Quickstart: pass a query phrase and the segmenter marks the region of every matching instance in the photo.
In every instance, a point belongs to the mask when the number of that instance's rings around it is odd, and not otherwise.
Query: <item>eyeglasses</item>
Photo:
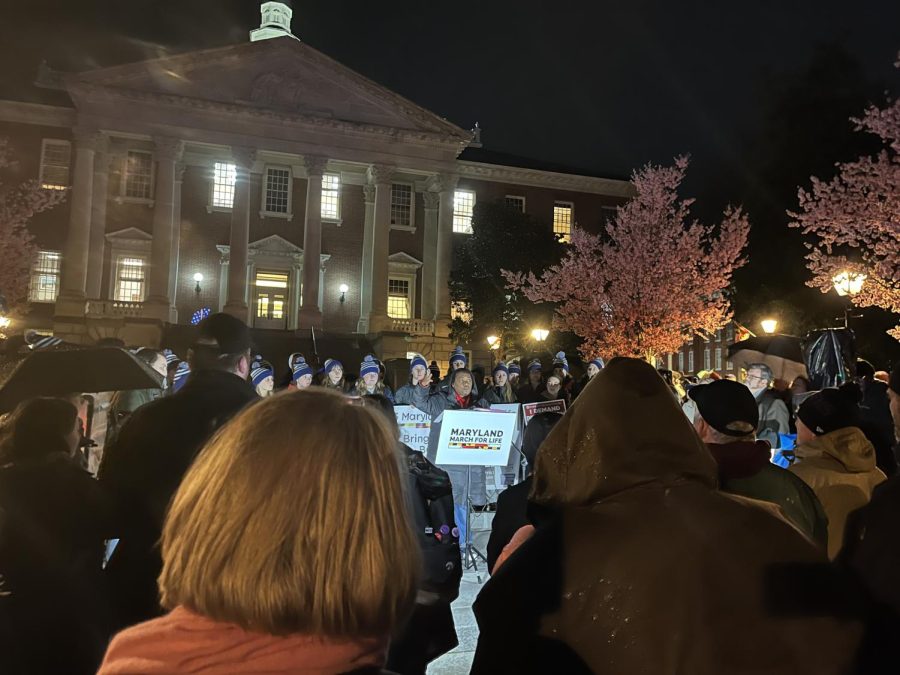
[[[767,381],[765,377],[748,375],[745,379],[745,382],[752,382],[750,381],[762,382]]]

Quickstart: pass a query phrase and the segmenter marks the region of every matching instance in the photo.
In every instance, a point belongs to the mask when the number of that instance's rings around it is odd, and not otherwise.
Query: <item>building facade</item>
[[[0,100],[0,136],[9,138],[22,179],[37,178],[45,189],[67,190],[66,203],[34,218],[31,227],[40,250],[33,267],[26,325],[80,344],[115,335],[129,344],[162,345],[170,327],[193,322],[207,311],[225,311],[245,320],[257,331],[366,336],[382,358],[402,357],[414,350],[442,362],[449,351],[449,280],[453,246],[470,233],[473,208],[480,200],[497,199],[546,219],[564,239],[574,224],[593,230],[633,192],[629,182],[556,170],[512,159],[504,163],[480,147],[478,137],[348,69],[290,33],[291,9],[281,2],[265,2],[262,26],[243,44],[65,75],[44,69],[37,80],[46,101]]]

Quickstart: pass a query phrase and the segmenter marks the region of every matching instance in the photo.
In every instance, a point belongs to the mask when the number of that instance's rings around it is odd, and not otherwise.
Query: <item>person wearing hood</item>
[[[425,377],[429,370],[427,362],[421,354],[415,354],[410,361],[410,368],[409,382],[403,386],[399,388],[395,394],[394,399],[396,405],[413,405],[413,400],[414,390]]]
[[[308,390],[270,397],[237,415],[200,453],[172,499],[162,534],[162,571],[159,577],[159,594],[168,614],[123,630],[110,644],[98,675],[134,673],[145,675],[200,673],[207,675],[320,675],[379,672],[385,661],[390,636],[405,620],[413,606],[421,562],[417,543],[404,502],[406,477],[402,472],[394,437],[380,413],[336,393]]]
[[[380,363],[373,355],[367,355],[361,363],[359,377],[356,383],[355,392],[356,396],[369,396],[378,395],[385,396],[393,405],[394,401],[393,391],[382,381]]]
[[[493,404],[505,404],[516,403],[517,399],[510,383],[508,366],[503,362],[499,362],[492,371],[492,379],[493,385],[485,390],[484,399]]]
[[[683,673],[713,675],[736,672],[786,675],[800,672],[835,675],[851,672],[862,627],[856,620],[834,617],[846,610],[841,579],[829,574],[825,554],[767,504],[717,491],[717,465],[653,367],[637,359],[614,358],[553,428],[537,456],[531,500],[557,514],[517,548],[484,586],[473,606],[480,632],[471,673],[567,673]],[[815,611],[808,605],[811,594],[816,599]]]
[[[298,359],[294,360],[292,366],[292,375],[290,387],[295,390],[305,389],[311,386],[313,379],[313,369],[301,354]]]
[[[444,412],[451,410],[463,410],[475,408],[490,408],[490,402],[478,398],[474,388],[474,379],[470,371],[464,368],[457,368],[451,372],[448,391],[441,390],[431,391],[431,375],[430,371],[413,391],[413,405],[431,418],[427,456],[430,462],[435,462]],[[472,467],[470,471],[468,466],[436,464],[449,474],[453,490],[455,509],[455,518],[460,534],[460,542],[463,547],[466,542],[466,495],[473,505],[484,505],[488,503],[484,468],[480,466]]]
[[[261,357],[257,357],[258,360],[253,363],[251,367],[250,378],[251,382],[255,389],[258,396],[265,398],[271,396],[274,392],[274,371],[269,363],[261,360]]]
[[[527,367],[527,381],[517,390],[517,397],[520,403],[534,403],[542,400],[541,395],[545,390],[542,374],[542,365],[539,359],[535,358],[530,361]]]
[[[855,398],[857,391],[845,389],[825,389],[804,400],[797,412],[797,445],[794,450],[796,460],[789,469],[810,486],[820,500],[828,519],[828,558],[835,558],[844,542],[844,530],[848,514],[868,504],[875,487],[887,478],[877,467],[874,447],[858,427],[859,413]]]
[[[496,563],[504,547],[510,542],[517,531],[531,522],[528,517],[528,499],[533,481],[533,470],[538,450],[553,428],[562,417],[560,413],[539,413],[532,417],[525,429],[522,445],[522,453],[526,458],[528,475],[522,482],[507,488],[498,496],[497,509],[491,524],[491,534],[486,548],[488,571],[493,572]]]
[[[728,493],[772,503],[779,506],[789,521],[808,537],[825,549],[828,537],[828,522],[821,504],[812,489],[794,474],[769,462],[772,453],[767,442],[756,440],[755,434],[758,424],[758,406],[753,396],[746,387],[734,381],[718,380],[713,382],[692,387],[688,395],[695,405],[693,422],[695,429],[716,461],[720,489]]]

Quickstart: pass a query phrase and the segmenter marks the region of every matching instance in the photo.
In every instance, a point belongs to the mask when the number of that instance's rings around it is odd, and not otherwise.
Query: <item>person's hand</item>
[[[430,369],[426,369],[426,372],[423,378],[420,380],[419,385],[424,388],[430,387],[432,380],[432,374]]]

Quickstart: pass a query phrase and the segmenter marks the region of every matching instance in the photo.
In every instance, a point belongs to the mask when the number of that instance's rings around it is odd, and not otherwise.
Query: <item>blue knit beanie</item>
[[[306,375],[313,375],[313,368],[307,363],[302,355],[300,355],[294,363],[292,369],[292,378],[295,383],[297,381],[302,377]]]
[[[182,361],[178,366],[174,373],[172,389],[175,393],[184,385],[187,380],[190,373],[190,369],[187,362]]]
[[[38,335],[34,341],[30,344],[30,348],[35,351],[52,347],[59,345],[62,341],[61,339],[56,337],[43,335]]]
[[[588,364],[592,364],[596,366],[598,370],[602,370],[605,366],[603,359],[598,357],[599,358],[591,359]]]
[[[514,374],[521,375],[521,367],[518,362],[511,362],[508,367],[508,371],[510,375]]]
[[[452,368],[454,361],[462,361],[464,369],[468,364],[468,360],[461,346],[457,346],[454,351],[450,355],[449,361]]]
[[[510,369],[505,363],[501,361],[493,368],[492,374],[496,374],[498,372],[504,372],[509,376]]]
[[[364,359],[360,366],[360,372],[359,377],[361,378],[370,373],[380,374],[379,363],[375,357],[371,355],[367,355]]]
[[[560,350],[555,356],[553,362],[553,367],[560,367],[567,371],[569,370],[569,365],[564,352]]]
[[[302,360],[305,361],[303,354],[298,352],[290,354],[288,362],[289,367],[292,371],[296,361]]]
[[[539,359],[534,359],[528,363],[528,372],[538,371],[542,371],[542,365]]]
[[[162,352],[165,358],[167,366],[172,363],[180,360],[178,356],[170,349],[164,349]]]
[[[268,377],[274,377],[274,371],[269,365],[263,362],[256,362],[252,365],[250,374],[252,385],[257,386],[263,382]]]
[[[410,373],[417,366],[421,366],[427,370],[428,368],[428,364],[425,359],[421,354],[415,354],[410,363]]]
[[[334,368],[339,367],[343,370],[343,364],[339,360],[335,359],[327,359],[324,364],[323,370],[327,376]]]

